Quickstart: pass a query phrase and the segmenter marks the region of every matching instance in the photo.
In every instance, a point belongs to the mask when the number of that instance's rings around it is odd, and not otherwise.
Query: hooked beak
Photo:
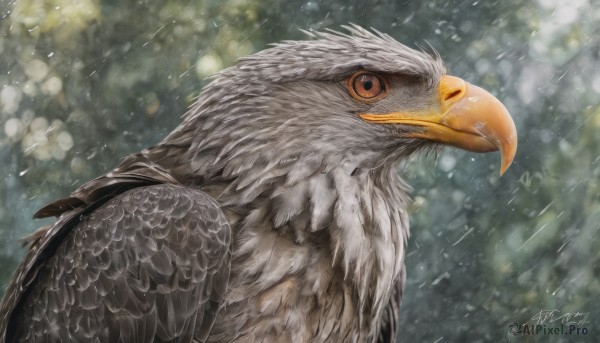
[[[387,124],[399,124],[417,126],[422,129],[402,135],[403,137],[420,138],[438,142],[475,152],[487,152],[499,150],[501,155],[501,165],[500,174],[502,175],[513,161],[517,147],[517,134],[514,122],[504,105],[496,98],[482,88],[472,85],[457,77],[445,75],[440,78],[437,92],[439,107],[425,112],[395,112],[383,114],[360,113],[362,119],[369,122]]]

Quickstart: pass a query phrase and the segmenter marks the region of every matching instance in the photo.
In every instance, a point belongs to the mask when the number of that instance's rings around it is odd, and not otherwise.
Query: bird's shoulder
[[[42,218],[67,214],[74,211],[95,208],[110,199],[122,193],[127,190],[139,187],[157,184],[180,184],[170,173],[148,156],[148,149],[141,152],[127,156],[116,168],[107,173],[85,183],[70,194],[70,196],[51,202],[40,209],[34,214],[34,218]],[[159,153],[167,149],[160,147],[152,147]]]
[[[147,253],[145,257],[150,263],[142,264],[154,282],[161,278],[161,271],[172,277],[177,274],[177,263],[185,265],[184,274],[201,278],[195,280],[196,289],[200,289],[208,274],[218,274],[213,282],[225,290],[229,271],[231,233],[225,217],[215,200],[199,190],[175,184],[156,184],[158,180],[146,179],[150,184],[145,186],[140,177],[134,180],[140,183],[128,184],[123,177],[120,182],[104,182],[105,190],[98,186],[95,191],[103,195],[62,214],[55,224],[44,228],[30,238],[30,248],[28,254],[13,276],[1,305],[0,338],[6,334],[11,321],[26,297],[39,281],[39,270],[62,269],[60,258],[73,262],[71,252],[61,249],[61,245],[93,250],[94,262],[86,258],[87,270],[83,269],[77,272],[102,269],[89,269],[89,263],[103,264],[102,259],[125,248],[115,237],[126,236],[130,244],[129,249],[141,249],[134,254],[120,254],[123,265],[135,266],[141,258],[140,253]],[[204,317],[208,320],[198,325],[209,325],[216,315],[218,305],[224,295],[214,287],[204,293],[211,299],[198,299],[207,307],[213,307]],[[172,281],[167,278],[163,284],[173,285]],[[108,275],[115,277],[114,271],[107,270]],[[163,328],[168,336],[171,328]],[[191,256],[195,256],[196,261],[191,261]],[[56,294],[57,299],[64,296]],[[105,292],[102,296],[111,296]]]

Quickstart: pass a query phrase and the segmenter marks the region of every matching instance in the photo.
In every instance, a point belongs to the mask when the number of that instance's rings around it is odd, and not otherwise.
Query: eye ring
[[[388,94],[390,89],[389,84],[385,78],[377,74],[363,70],[353,74],[346,80],[346,85],[351,96],[357,100],[366,103],[371,103],[380,100]]]

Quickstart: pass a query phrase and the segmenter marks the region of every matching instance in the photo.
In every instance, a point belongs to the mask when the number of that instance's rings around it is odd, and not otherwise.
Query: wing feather
[[[215,201],[200,191],[175,185],[160,184],[132,189],[109,200],[87,215],[83,209],[74,216],[86,215],[76,222],[57,246],[53,254],[40,262],[36,272],[22,284],[19,299],[8,311],[6,341],[88,341],[95,339],[103,342],[122,341],[133,342],[172,341],[191,342],[193,338],[202,341],[206,339],[221,305],[229,278],[231,233],[225,217]],[[64,225],[74,220],[72,216],[58,220]]]

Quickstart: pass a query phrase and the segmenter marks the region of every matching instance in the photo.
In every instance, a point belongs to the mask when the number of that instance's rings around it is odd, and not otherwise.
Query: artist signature
[[[571,325],[582,326],[588,322],[589,312],[562,312],[556,309],[553,310],[541,310],[532,317],[528,322],[524,323],[526,326],[527,324],[540,325],[549,324],[558,322],[558,323],[566,325]]]

